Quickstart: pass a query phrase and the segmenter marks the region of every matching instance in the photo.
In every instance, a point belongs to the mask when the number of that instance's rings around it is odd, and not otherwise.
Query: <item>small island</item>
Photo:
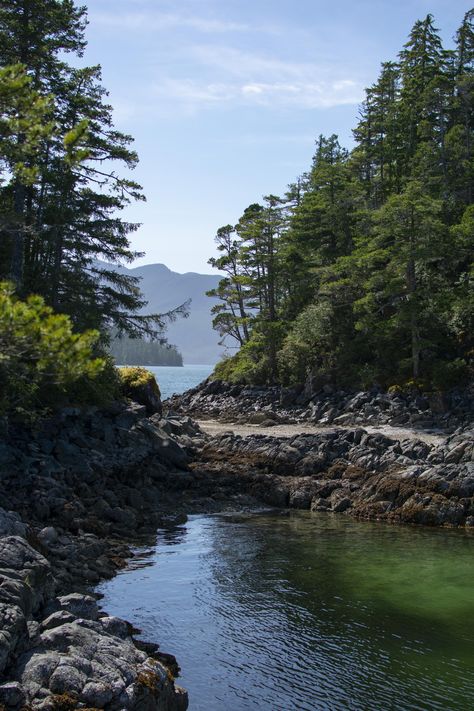
[[[114,359],[117,364],[124,365],[155,366],[168,366],[183,367],[183,359],[181,354],[175,346],[170,344],[138,338],[131,338],[127,336],[117,337],[112,339],[109,347],[110,354]]]

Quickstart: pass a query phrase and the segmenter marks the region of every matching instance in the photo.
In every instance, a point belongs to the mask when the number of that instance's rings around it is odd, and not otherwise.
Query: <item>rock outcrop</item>
[[[2,623],[0,637],[0,673],[10,680],[0,685],[0,707],[9,711],[75,709],[85,708],[94,709],[146,711],[185,711],[187,704],[185,692],[175,685],[170,671],[157,660],[136,647],[132,637],[133,629],[125,622],[101,613],[94,598],[79,594],[54,597],[56,583],[51,564],[20,535],[11,535],[0,538],[0,611]],[[12,518],[11,514],[0,509],[0,519]]]
[[[203,492],[206,481],[208,494],[225,498],[236,492],[245,493],[270,505],[344,513],[360,518],[429,525],[474,526],[474,429],[462,431],[449,437],[438,445],[415,439],[397,439],[356,429],[336,429],[318,434],[302,434],[290,437],[275,437],[256,434],[244,437],[228,432],[209,440],[192,466],[197,490]]]
[[[127,623],[100,612],[95,598],[83,593],[104,577],[111,577],[131,553],[126,543],[142,531],[152,531],[172,507],[169,480],[187,474],[189,454],[171,430],[179,434],[184,445],[200,432],[188,419],[163,421],[158,414],[148,417],[144,406],[121,403],[105,411],[69,408],[32,429],[18,428],[0,446],[0,504],[6,508],[0,509],[0,680],[0,709],[8,711],[69,711],[73,709],[103,709],[107,711],[184,711],[187,706],[187,693],[175,685],[176,660],[157,651],[157,646],[132,639],[134,631]]]
[[[361,518],[380,519],[398,522],[435,525],[474,526],[474,396],[470,389],[453,391],[444,396],[373,392],[353,393],[338,391],[327,385],[315,393],[307,389],[263,388],[225,384],[220,381],[209,381],[183,395],[172,398],[166,404],[170,411],[185,412],[202,419],[213,418],[225,423],[255,424],[255,432],[280,424],[315,425],[313,434],[299,434],[285,437],[253,434],[244,437],[233,434],[231,424],[228,432],[213,437],[202,447],[191,468],[196,475],[199,491],[204,491],[206,482],[208,495],[226,498],[237,490],[272,505],[345,513]],[[443,435],[438,443],[428,441],[424,434],[431,429]],[[363,430],[364,425],[387,427],[389,434]]]
[[[167,403],[185,415],[151,413],[144,404],[119,403],[105,410],[68,408],[31,428],[12,428],[0,447],[0,711],[98,711],[185,711],[188,695],[173,682],[178,669],[175,658],[160,652],[157,645],[136,640],[130,624],[102,612],[91,594],[94,585],[123,567],[132,553],[127,545],[138,535],[152,535],[160,524],[184,518],[186,513],[267,505],[305,509],[401,523],[474,527],[474,436],[471,393],[451,393],[450,410],[437,409],[421,397],[407,400],[381,393],[350,394],[322,392],[305,401],[309,394],[209,383]],[[186,412],[269,427],[278,422],[325,424],[325,430],[275,437],[257,433],[244,437],[230,431],[207,436]],[[400,425],[412,430],[410,438],[366,431],[359,423]],[[416,428],[441,427],[450,432],[438,442],[432,437],[416,438]]]

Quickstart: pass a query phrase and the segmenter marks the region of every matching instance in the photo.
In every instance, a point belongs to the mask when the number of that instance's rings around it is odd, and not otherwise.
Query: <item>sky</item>
[[[143,185],[147,201],[129,207],[124,218],[142,224],[131,240],[134,250],[147,252],[135,265],[161,262],[176,272],[213,272],[206,261],[215,254],[214,239],[219,226],[235,224],[246,207],[269,194],[284,194],[287,185],[309,168],[317,135],[337,133],[342,144],[350,148],[364,89],[376,80],[381,62],[395,59],[416,20],[432,13],[447,47],[452,46],[452,37],[471,3],[454,0],[217,0],[85,0],[89,9],[88,46],[83,62],[102,65],[104,86],[109,90],[116,128],[133,135],[140,162],[132,177]]]

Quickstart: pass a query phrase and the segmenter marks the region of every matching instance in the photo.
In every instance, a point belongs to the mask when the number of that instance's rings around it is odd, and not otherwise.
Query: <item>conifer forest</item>
[[[228,345],[240,347],[237,353],[217,366],[219,377],[235,382],[295,384],[311,375],[344,385],[398,387],[409,383],[441,389],[465,382],[472,375],[474,298],[473,294],[474,210],[473,200],[474,10],[462,17],[453,50],[444,49],[432,15],[415,23],[396,61],[383,62],[377,80],[368,89],[353,132],[355,145],[350,151],[340,145],[337,135],[319,136],[310,169],[294,181],[283,196],[270,195],[246,208],[237,224],[220,227],[215,238],[219,256],[210,260],[212,266],[226,273],[218,287],[210,293],[220,299],[214,310],[214,326]]]

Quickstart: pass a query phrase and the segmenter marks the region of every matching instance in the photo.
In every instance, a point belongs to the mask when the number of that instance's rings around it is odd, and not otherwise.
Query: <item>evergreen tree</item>
[[[214,268],[226,273],[226,277],[222,278],[217,287],[207,292],[207,296],[216,297],[222,302],[212,307],[213,321],[213,326],[219,333],[222,339],[221,344],[224,344],[227,336],[232,337],[240,347],[249,340],[249,329],[250,315],[247,310],[250,280],[242,268],[240,257],[240,243],[236,236],[236,229],[230,225],[226,225],[218,230],[216,238],[217,249],[222,255],[217,258],[211,258],[208,263]]]
[[[19,189],[34,183],[38,175],[41,143],[52,135],[53,125],[48,120],[50,109],[50,99],[38,94],[32,87],[32,80],[26,73],[22,65],[12,65],[0,70],[0,136],[1,140],[0,159],[0,230],[6,239],[2,240],[0,259],[5,274],[18,282],[23,269],[23,241],[26,228],[23,212],[19,200],[22,193]]]
[[[163,329],[163,318],[158,315],[143,316],[140,311],[145,305],[136,279],[120,274],[100,261],[115,263],[132,260],[139,255],[130,249],[129,236],[139,226],[120,219],[120,213],[130,201],[144,200],[139,184],[129,179],[120,177],[116,171],[117,162],[126,170],[133,169],[139,159],[131,147],[132,138],[116,130],[112,120],[112,108],[106,101],[107,93],[101,85],[100,67],[75,68],[64,62],[64,54],[71,53],[81,57],[85,46],[86,11],[69,0],[14,0],[0,5],[0,65],[20,62],[38,96],[51,97],[51,119],[55,127],[54,133],[42,137],[41,145],[23,161],[27,168],[35,165],[35,178],[27,181],[22,173],[1,187],[0,196],[3,212],[15,214],[16,232],[6,239],[9,245],[0,268],[2,277],[13,273],[20,294],[39,293],[58,311],[69,314],[78,328],[100,328],[104,333],[113,326],[134,335],[144,332],[157,336]],[[19,150],[25,151],[29,145],[22,133],[18,137]]]
[[[362,106],[359,124],[354,131],[357,147],[352,156],[353,163],[365,188],[366,197],[370,205],[378,208],[391,192],[400,192],[402,179],[400,168],[400,125],[398,113],[399,107],[400,73],[398,64],[391,62],[382,63],[382,68],[378,81],[366,93],[366,100]]]

